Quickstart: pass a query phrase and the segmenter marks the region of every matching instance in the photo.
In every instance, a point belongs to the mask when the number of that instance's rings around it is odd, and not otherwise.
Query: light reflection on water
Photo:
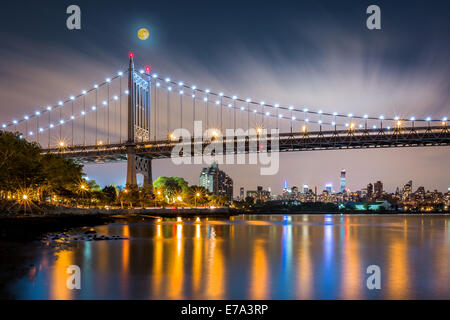
[[[337,215],[259,215],[234,217],[229,220],[193,219],[185,221],[168,220],[130,224],[113,224],[96,227],[97,234],[120,235],[130,240],[94,241],[73,242],[73,247],[56,252],[56,260],[48,250],[43,250],[40,263],[14,285],[14,292],[19,299],[379,299],[450,298],[450,215],[435,216]],[[368,290],[366,286],[366,267],[374,264],[380,266],[382,274],[382,290]],[[82,274],[81,290],[69,290],[66,286],[68,275],[65,268],[74,264],[80,266]]]

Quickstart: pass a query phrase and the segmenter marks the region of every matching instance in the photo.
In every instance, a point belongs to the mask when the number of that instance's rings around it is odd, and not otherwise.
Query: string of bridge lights
[[[402,118],[398,116],[391,118],[380,115],[379,117],[375,117],[364,114],[363,116],[351,114],[343,114],[336,112],[325,112],[321,110],[316,111],[305,108],[299,109],[291,105],[287,106],[282,106],[277,103],[272,105],[264,102],[264,101],[257,102],[249,98],[244,99],[240,98],[235,95],[230,96],[226,95],[222,92],[213,92],[209,89],[201,89],[193,85],[188,85],[182,81],[177,82],[173,81],[168,77],[161,77],[156,73],[148,73],[150,67],[146,67],[146,70],[142,69],[138,72],[168,85],[167,90],[172,92],[174,89],[170,85],[181,88],[178,93],[181,95],[185,95],[184,89],[188,89],[192,91],[191,97],[196,99],[196,94],[193,92],[199,92],[207,96],[203,98],[203,101],[208,102],[209,100],[208,96],[212,96],[228,99],[239,102],[257,106],[285,110],[289,112],[296,112],[321,116],[327,116],[337,118],[357,119],[366,120],[389,121],[412,122],[447,122],[449,118],[445,117],[438,119],[433,119],[430,117],[423,119],[418,119],[413,116],[409,118]],[[160,88],[161,83],[157,82],[155,85]],[[321,122],[324,124],[329,124],[334,125],[334,121],[330,123]],[[220,102],[215,101],[216,104],[220,106]],[[245,107],[241,107],[240,110],[244,111]],[[267,116],[270,114],[263,113]],[[283,116],[278,115],[282,119]],[[320,120],[316,122],[320,124]],[[247,111],[250,112],[249,108]]]
[[[114,76],[105,78],[104,82],[98,84],[94,84],[93,87],[87,90],[81,90],[81,93],[77,95],[71,95],[65,100],[60,100],[54,105],[49,105],[42,109],[36,111],[30,115],[24,115],[22,119],[14,119],[5,123],[2,123],[1,128],[6,129],[12,126],[16,126],[24,122],[37,118],[46,113],[62,108],[68,104],[69,102],[73,102],[79,98],[88,95],[88,94],[101,88],[104,86],[110,84],[114,80],[121,77],[129,71],[124,72],[120,71]],[[60,119],[57,125],[62,124],[66,121],[75,119],[74,114],[68,120]],[[83,116],[88,112],[82,111],[80,116]],[[96,106],[91,106],[95,111]],[[125,94],[128,94],[128,90],[125,90]],[[52,128],[55,126],[54,124]],[[41,130],[38,131],[42,132]]]

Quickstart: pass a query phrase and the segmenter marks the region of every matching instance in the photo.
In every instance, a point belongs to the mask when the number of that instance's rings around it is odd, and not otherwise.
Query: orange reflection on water
[[[225,279],[224,260],[222,252],[221,244],[214,238],[207,240],[209,241],[209,245],[206,253],[207,257],[207,261],[205,265],[206,283],[205,294],[208,299],[223,299],[225,291]],[[212,228],[212,233],[215,234],[214,228]]]
[[[258,239],[254,241],[253,255],[251,271],[251,277],[249,297],[251,299],[268,299],[269,281],[269,269],[267,259],[267,255],[265,246],[263,240]]]
[[[67,281],[71,274],[67,273],[67,268],[74,263],[73,251],[66,250],[62,250],[56,254],[56,260],[53,269],[50,290],[50,299],[60,300],[71,299],[73,296],[74,290],[68,289],[67,285]]]
[[[362,277],[363,268],[362,270],[359,255],[359,241],[356,228],[351,227],[350,219],[347,215],[345,218],[343,255],[342,294],[342,299],[355,299],[360,298],[361,290],[364,280]]]
[[[200,289],[200,283],[202,276],[202,247],[203,241],[201,238],[201,227],[198,223],[195,227],[195,236],[193,240],[193,266],[192,283],[194,295],[198,293]]]
[[[386,288],[388,292],[388,297],[391,299],[409,299],[409,285],[410,287],[409,278],[409,270],[407,250],[408,250],[407,242],[403,239],[393,239],[389,247],[389,261],[387,279],[388,280]]]
[[[169,279],[168,290],[168,297],[171,299],[183,299],[183,291],[182,293],[184,278],[184,249],[183,228],[183,224],[176,224],[176,232],[174,237],[176,240],[176,252],[172,256],[172,258],[168,266],[169,270],[168,271],[170,275]]]
[[[309,226],[303,225],[301,228],[301,233],[302,237],[300,241],[301,245],[298,251],[298,279],[297,290],[299,299],[310,299],[312,295],[312,281],[313,277],[312,268],[312,261],[310,251],[310,244],[308,240]]]
[[[152,279],[151,286],[153,290],[153,296],[161,296],[161,288],[163,273],[163,244],[162,231],[162,227],[159,223],[158,225],[156,225],[157,230],[155,238],[154,246],[153,263],[153,273],[151,279]]]

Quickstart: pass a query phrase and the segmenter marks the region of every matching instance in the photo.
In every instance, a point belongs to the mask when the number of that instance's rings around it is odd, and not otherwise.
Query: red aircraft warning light
[[[129,57],[132,58],[134,57],[134,53],[133,52],[129,52]]]
[[[150,66],[146,66],[145,69],[145,70],[148,74],[149,72],[150,74],[151,68]]]

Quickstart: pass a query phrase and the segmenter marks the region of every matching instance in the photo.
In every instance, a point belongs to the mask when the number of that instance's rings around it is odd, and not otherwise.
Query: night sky
[[[2,2],[0,12],[0,121],[8,121],[18,115],[35,110],[69,95],[127,66],[127,52],[135,51],[137,66],[151,64],[155,72],[217,91],[287,104],[308,105],[312,109],[348,113],[425,118],[450,116],[450,18],[450,1],[221,1],[35,1]],[[240,186],[254,190],[258,184],[279,193],[285,178],[290,186],[306,184],[322,190],[329,181],[338,189],[339,171],[344,167],[348,173],[348,185],[352,191],[365,187],[367,183],[381,180],[389,192],[413,179],[415,189],[420,185],[445,192],[450,185],[449,147],[427,148],[289,153],[281,155],[281,169],[276,176],[260,176],[258,166],[227,165],[221,167],[234,179],[236,195]],[[124,184],[126,170],[125,163],[87,166],[85,172],[102,185],[111,183]],[[201,166],[177,167],[168,160],[154,161],[154,179],[159,175],[178,175],[197,185]],[[382,30],[373,31],[366,29],[366,7],[374,3],[381,7]],[[66,8],[73,3],[79,5],[82,13],[81,30],[73,31],[66,29]],[[150,40],[140,41],[135,34],[141,26],[150,30]]]

